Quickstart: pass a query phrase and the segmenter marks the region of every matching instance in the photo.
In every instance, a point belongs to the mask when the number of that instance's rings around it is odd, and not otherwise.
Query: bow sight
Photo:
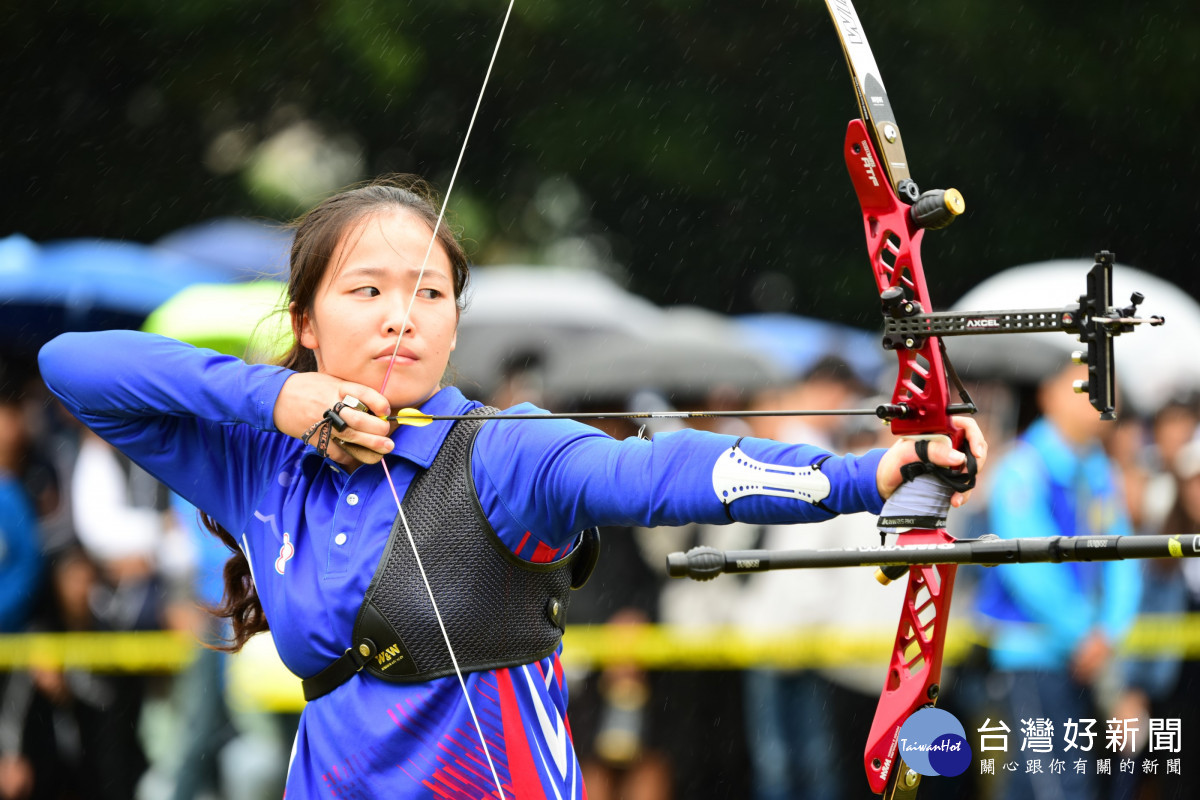
[[[1096,254],[1094,265],[1088,273],[1086,291],[1075,304],[1061,308],[983,311],[927,312],[900,287],[890,287],[881,293],[884,316],[883,347],[890,350],[921,348],[929,337],[1050,332],[1060,331],[1075,334],[1087,347],[1086,351],[1076,351],[1072,356],[1073,362],[1088,365],[1089,379],[1075,382],[1075,391],[1088,394],[1091,404],[1105,420],[1115,419],[1115,379],[1113,338],[1139,324],[1163,325],[1163,316],[1135,317],[1137,308],[1145,299],[1141,293],[1133,292],[1129,306],[1115,309],[1111,304],[1114,254],[1105,250]],[[954,411],[970,409],[955,406]]]

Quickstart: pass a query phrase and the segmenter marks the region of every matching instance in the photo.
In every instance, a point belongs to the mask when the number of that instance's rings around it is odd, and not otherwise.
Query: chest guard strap
[[[528,562],[515,556],[499,539],[482,511],[471,475],[471,452],[483,420],[465,420],[454,423],[431,466],[413,480],[403,500],[409,525],[462,672],[466,673],[531,663],[553,654],[561,641],[571,589],[581,587],[589,577],[599,553],[599,534],[594,528],[583,533],[579,544],[564,558],[545,564]],[[302,682],[306,701],[325,695],[362,670],[389,682],[414,683],[454,674],[454,669],[399,514],[356,619],[351,646],[333,664]],[[482,407],[471,414],[494,414],[496,409]]]

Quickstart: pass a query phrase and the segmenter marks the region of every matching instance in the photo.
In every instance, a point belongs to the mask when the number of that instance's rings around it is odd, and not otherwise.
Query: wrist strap
[[[966,492],[976,486],[977,462],[966,443],[960,451],[966,456],[965,468],[959,471],[931,463],[928,454],[929,440],[919,439],[914,443],[916,454],[919,460],[902,466],[900,470],[904,482],[911,481],[920,475],[929,474],[955,492]]]

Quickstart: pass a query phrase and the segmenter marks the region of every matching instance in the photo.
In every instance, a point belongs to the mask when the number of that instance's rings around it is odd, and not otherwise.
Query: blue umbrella
[[[210,220],[183,228],[165,236],[156,242],[156,246],[223,270],[226,280],[244,281],[265,278],[286,278],[293,235],[293,230],[277,223],[245,218],[227,217]]]
[[[763,313],[738,316],[733,320],[757,347],[781,364],[795,377],[801,376],[826,355],[835,355],[846,361],[858,378],[868,385],[875,385],[887,363],[880,347],[880,334],[823,320],[782,313]]]
[[[176,254],[134,243],[96,239],[62,240],[39,245],[18,234],[0,240],[0,346],[7,352],[25,355],[35,353],[45,342],[62,332],[139,327],[148,314],[187,285],[220,279],[211,269]]]

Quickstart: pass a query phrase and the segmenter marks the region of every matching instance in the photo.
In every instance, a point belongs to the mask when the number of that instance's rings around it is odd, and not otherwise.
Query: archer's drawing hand
[[[376,463],[395,446],[389,436],[392,424],[381,418],[391,414],[389,403],[383,395],[375,389],[319,372],[296,373],[285,381],[274,408],[274,423],[281,433],[300,439],[322,420],[326,412],[350,394],[368,407],[370,414],[346,406],[338,413],[348,426],[342,431],[330,430],[328,456],[342,466],[353,467],[360,463]],[[308,442],[316,446],[317,438],[313,435]]]
[[[877,487],[881,496],[885,500],[893,494],[903,481],[900,469],[905,465],[919,460],[915,448],[915,441],[902,439],[893,444],[884,455],[877,471]],[[977,471],[981,471],[987,458],[988,446],[976,421],[968,416],[956,416],[951,418],[951,424],[963,431],[967,445],[976,460]],[[947,439],[939,439],[930,442],[928,449],[929,461],[936,465],[957,469],[965,467],[967,459],[964,453],[952,448]],[[953,507],[960,507],[968,500],[971,491],[955,493],[950,500]]]

